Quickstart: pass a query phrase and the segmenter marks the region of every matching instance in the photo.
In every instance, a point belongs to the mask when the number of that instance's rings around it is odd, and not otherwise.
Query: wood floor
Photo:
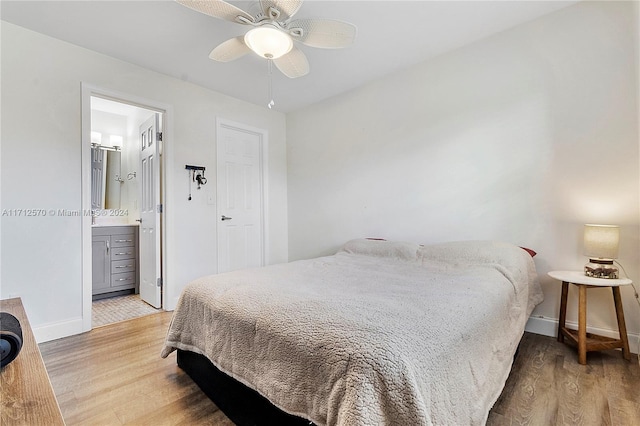
[[[80,425],[234,425],[231,421],[208,399],[185,373],[177,367],[175,352],[165,359],[160,358],[160,353],[172,313],[163,312],[94,329],[90,332],[41,344],[40,349],[65,421],[67,426]]]
[[[98,328],[88,333],[41,344],[40,349],[65,420],[68,425],[233,425],[176,365],[175,353],[164,360],[159,355],[172,313],[161,313]],[[623,361],[620,351],[589,353],[587,366],[578,365],[576,350],[551,338],[527,333],[523,339],[510,376],[502,394],[489,415],[488,425],[640,425],[640,368],[634,356],[632,362]]]
[[[620,351],[614,350],[587,353],[587,365],[579,365],[576,349],[563,343],[558,343],[555,338],[525,333],[504,390],[490,413],[487,425],[640,425],[640,368],[637,357],[634,353],[630,362],[624,360]]]

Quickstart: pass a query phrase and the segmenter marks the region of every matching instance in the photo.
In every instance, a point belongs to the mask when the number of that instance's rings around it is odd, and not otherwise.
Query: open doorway
[[[162,307],[162,169],[162,129],[166,112],[153,107],[92,91],[82,96],[90,105],[83,115],[83,134],[89,132],[90,140],[83,143],[83,168],[87,167],[91,173],[83,173],[83,187],[89,184],[91,205],[89,230],[83,228],[90,238],[90,251],[83,250],[83,266],[90,269],[90,275],[84,272],[84,295],[85,312],[91,320],[87,329],[158,312]],[[90,151],[88,162],[84,151]],[[88,238],[83,237],[84,247]]]

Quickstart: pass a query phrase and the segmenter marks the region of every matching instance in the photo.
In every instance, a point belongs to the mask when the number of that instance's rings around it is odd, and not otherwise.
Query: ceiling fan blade
[[[180,4],[207,15],[217,18],[233,22],[244,24],[255,22],[254,17],[233,5],[221,0],[175,0]]]
[[[263,11],[266,16],[281,22],[290,19],[300,8],[302,4],[302,0],[260,0]]]
[[[274,63],[281,72],[290,78],[299,78],[309,73],[309,64],[305,54],[301,50],[294,46],[290,52],[280,57],[272,60]]]
[[[250,52],[252,50],[245,44],[243,35],[228,40],[222,43],[212,50],[208,58],[221,62],[229,62],[239,58]]]
[[[312,47],[323,48],[343,48],[352,44],[356,38],[357,29],[354,25],[346,22],[328,19],[299,19],[288,23],[287,28],[294,39]]]

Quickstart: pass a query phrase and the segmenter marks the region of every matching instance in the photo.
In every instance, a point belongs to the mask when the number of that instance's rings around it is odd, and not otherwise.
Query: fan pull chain
[[[269,101],[267,105],[269,109],[272,109],[275,104],[273,97],[272,76],[272,60],[268,58],[268,91]]]

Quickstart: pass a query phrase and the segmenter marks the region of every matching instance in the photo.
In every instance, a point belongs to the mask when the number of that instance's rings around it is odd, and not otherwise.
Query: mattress
[[[161,355],[166,358],[176,348],[204,355],[220,370],[256,391],[285,412],[307,419],[319,425],[424,424],[484,424],[492,406],[500,394],[510,370],[514,354],[531,311],[543,298],[531,256],[513,244],[490,241],[455,242],[425,246],[402,242],[355,240],[346,243],[336,255],[204,277],[189,284],[181,294]]]

